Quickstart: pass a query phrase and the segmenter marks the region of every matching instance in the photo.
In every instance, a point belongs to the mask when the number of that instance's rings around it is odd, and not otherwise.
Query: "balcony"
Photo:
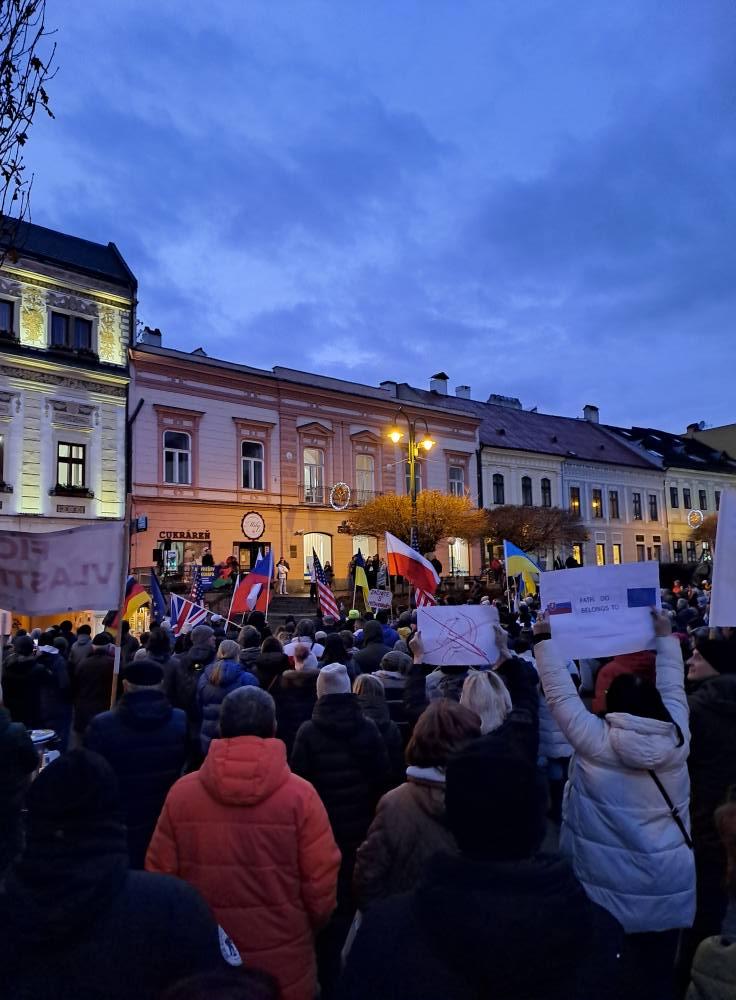
[[[312,506],[333,506],[337,509],[342,509],[360,507],[383,494],[376,491],[357,490],[350,487],[350,496],[348,502],[344,504],[344,498],[334,494],[331,503],[331,497],[334,487],[299,484],[299,502]]]
[[[49,490],[49,496],[55,496],[70,497],[84,499],[94,499],[94,493],[86,487],[76,487],[59,484],[58,483]]]

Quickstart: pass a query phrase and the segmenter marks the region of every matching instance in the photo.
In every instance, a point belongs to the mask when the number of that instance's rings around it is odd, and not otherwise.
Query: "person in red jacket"
[[[643,651],[619,655],[611,660],[601,668],[596,677],[594,698],[591,706],[593,713],[600,714],[606,712],[606,694],[614,679],[621,674],[632,674],[643,678],[655,683],[656,677],[655,663],[656,655],[652,649]]]
[[[283,1000],[312,1000],[316,992],[314,933],[326,924],[336,904],[337,877],[341,859],[324,806],[311,784],[290,772],[283,742],[275,738],[275,705],[269,693],[251,686],[232,691],[223,701],[220,723],[221,739],[213,739],[208,756],[199,771],[182,777],[170,790],[146,856],[146,870],[179,876],[195,886],[208,902],[220,924],[233,939],[247,966],[264,970],[277,979]]]

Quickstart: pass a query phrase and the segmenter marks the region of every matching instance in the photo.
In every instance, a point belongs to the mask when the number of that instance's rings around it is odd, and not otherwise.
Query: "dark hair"
[[[153,628],[150,633],[146,645],[146,649],[151,655],[160,656],[171,653],[170,639],[168,635],[163,629],[157,628]]]
[[[39,646],[53,646],[54,642],[57,637],[57,632],[53,630],[46,630],[39,638]]]
[[[274,737],[275,713],[275,703],[270,694],[258,687],[248,685],[236,689],[228,694],[222,702],[220,721],[220,731],[222,738],[231,738],[243,736],[257,736],[265,739]]]
[[[91,636],[92,632],[92,627],[88,624],[84,624],[79,626],[77,630],[77,636],[83,635],[87,635]]]
[[[268,636],[263,641],[260,649],[261,653],[283,653],[283,648],[280,642],[273,636]]]
[[[129,634],[130,630],[130,623],[125,619],[123,619],[121,625],[121,635],[125,635]]]
[[[353,649],[354,645],[354,637],[353,633],[348,629],[343,629],[338,633],[343,642],[345,648],[348,652]]]
[[[71,633],[73,629],[73,625],[72,621],[67,619],[60,622],[58,627],[60,631],[65,632]]]
[[[653,682],[646,678],[625,672],[615,677],[606,693],[606,713],[624,713],[639,717],[675,724],[670,713],[664,704],[660,693]],[[685,739],[677,726],[678,734],[678,745],[682,745]]]
[[[322,658],[322,666],[334,663],[340,663],[347,666],[349,658],[344,642],[340,634],[336,633],[332,633],[327,635],[323,642],[324,648],[324,654]]]
[[[382,624],[387,624],[389,619],[389,613],[387,609],[379,609],[375,615],[375,619]]]
[[[473,712],[450,699],[442,698],[431,703],[424,711],[417,721],[411,738],[407,746],[405,755],[407,764],[422,767],[445,767],[450,754],[481,735],[481,719]]]
[[[161,995],[160,1000],[278,1000],[280,993],[276,980],[264,971],[244,967],[228,967],[223,964],[222,968],[215,971],[193,975],[179,981],[168,987]]]

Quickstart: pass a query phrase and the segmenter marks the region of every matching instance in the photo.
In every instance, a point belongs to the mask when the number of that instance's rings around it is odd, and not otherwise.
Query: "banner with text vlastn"
[[[727,489],[722,491],[713,561],[712,590],[708,624],[714,627],[736,627],[736,490]]]
[[[83,610],[100,610],[118,606],[120,599],[120,583],[122,571],[124,525],[122,521],[88,525],[47,533],[0,531],[0,607],[25,615],[44,615]]]
[[[541,606],[549,612],[552,637],[566,658],[593,658],[616,655],[656,648],[651,607],[661,608],[659,565],[656,561],[627,564],[585,567],[540,573]]]

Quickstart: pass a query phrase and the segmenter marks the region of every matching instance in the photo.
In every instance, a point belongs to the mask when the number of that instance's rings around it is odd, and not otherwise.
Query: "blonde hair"
[[[222,640],[217,651],[213,668],[210,675],[210,682],[215,685],[219,685],[221,681],[222,671],[222,661],[227,660],[232,660],[239,662],[240,647],[239,643],[233,640]]]
[[[357,695],[385,698],[384,685],[380,679],[371,674],[361,674],[355,678],[353,685],[353,693]]]
[[[512,709],[511,697],[502,679],[491,671],[479,671],[471,670],[465,680],[460,699],[460,704],[474,712],[481,718],[481,735],[492,732],[502,724]]]

